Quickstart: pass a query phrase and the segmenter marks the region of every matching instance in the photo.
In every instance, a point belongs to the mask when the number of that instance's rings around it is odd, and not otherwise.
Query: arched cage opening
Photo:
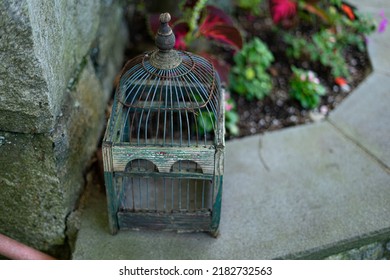
[[[125,172],[116,174],[115,179],[117,197],[120,211],[125,212],[151,211],[166,212],[185,211],[189,212],[202,211],[211,211],[213,195],[212,181],[210,176],[204,175],[201,166],[194,161],[186,160],[180,160],[174,163],[171,168],[169,173],[159,173],[157,166],[148,160],[137,159],[129,162],[126,167]]]

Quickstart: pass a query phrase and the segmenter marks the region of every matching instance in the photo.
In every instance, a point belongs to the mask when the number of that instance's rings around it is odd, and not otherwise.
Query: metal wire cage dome
[[[161,46],[159,50],[138,56],[128,62],[123,69],[116,91],[116,97],[113,108],[114,117],[109,124],[109,140],[116,142],[124,142],[134,145],[190,146],[207,145],[214,144],[213,138],[217,135],[216,131],[223,128],[219,127],[220,108],[221,98],[220,80],[212,64],[202,57],[186,52],[171,50],[163,52]]]
[[[222,186],[224,139],[224,112],[223,93],[218,75],[209,61],[192,53],[174,50],[175,37],[169,25],[170,15],[166,13],[160,16],[160,26],[156,39],[157,50],[140,55],[126,63],[122,70],[116,90],[112,111],[103,141],[103,158],[111,232],[115,233],[120,228],[136,229],[145,228],[192,231],[208,231],[216,235],[220,217]]]

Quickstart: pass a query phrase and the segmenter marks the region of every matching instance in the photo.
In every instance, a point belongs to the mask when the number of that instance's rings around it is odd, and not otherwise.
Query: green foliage
[[[208,0],[198,0],[197,2],[191,11],[190,17],[188,21],[189,30],[189,34],[191,33],[198,28],[198,21],[200,17],[201,12],[205,7],[207,3]]]
[[[204,134],[213,131],[215,120],[214,115],[213,115],[208,112],[201,112],[201,117],[200,115],[197,119],[198,124],[198,128],[200,132],[200,134]]]
[[[342,3],[342,1],[340,0],[330,0],[330,3],[335,6],[338,7],[340,7]]]
[[[311,61],[318,61],[323,65],[329,67],[333,76],[337,77],[341,76],[345,77],[349,77],[348,67],[342,53],[343,48],[332,33],[327,30],[323,30],[312,35],[311,41],[308,41],[302,37],[294,36],[288,33],[284,33],[284,40],[291,46],[287,51],[287,55],[296,59],[298,59],[304,56],[308,56]]]
[[[312,61],[319,62],[323,65],[329,67],[333,76],[336,77],[342,76],[347,78],[350,76],[344,56],[348,46],[356,46],[361,51],[365,51],[365,36],[371,34],[376,28],[376,24],[372,17],[353,11],[353,14],[346,14],[341,7],[345,4],[338,0],[333,0],[328,3],[321,1],[315,5],[310,5],[304,2],[301,6],[312,13],[311,17],[305,17],[304,20],[309,23],[319,27],[317,32],[312,35],[310,39],[301,35],[301,33],[293,32],[283,32],[284,41],[290,46],[286,51],[289,56],[295,59],[299,59],[307,57]]]
[[[236,5],[242,9],[250,11],[252,14],[257,16],[260,15],[261,10],[260,8],[260,4],[264,1],[262,0],[236,0]]]
[[[236,105],[234,101],[227,92],[224,99],[225,112],[225,128],[228,133],[235,136],[239,135],[239,130],[238,126],[239,116],[236,110]],[[200,117],[197,118],[198,128],[201,134],[208,133],[212,132],[215,122],[214,116],[208,112],[202,112]]]
[[[239,133],[238,123],[239,121],[239,116],[236,110],[236,105],[234,101],[230,96],[231,95],[227,94],[225,96],[225,127],[228,133],[232,135],[237,136]]]
[[[237,53],[234,57],[234,62],[235,64],[232,68],[230,74],[230,83],[231,89],[241,95],[245,96],[246,99],[250,100],[257,99],[261,99],[268,95],[272,87],[272,81],[267,71],[269,67],[274,60],[273,56],[266,45],[258,38],[254,38],[253,40],[243,46],[242,50]]]
[[[320,97],[326,93],[326,89],[321,85],[319,80],[316,75],[312,71],[308,71],[301,69],[292,66],[293,75],[290,81],[290,95],[294,98],[298,100],[302,106],[307,109],[311,109],[315,108],[319,105],[320,101]]]
[[[360,51],[365,51],[365,36],[369,35],[375,31],[377,27],[376,23],[373,18],[367,15],[361,14],[356,12],[358,19],[353,21],[348,20],[344,16],[343,20],[344,24],[343,23],[344,29],[338,33],[337,39],[340,44],[348,45],[354,45],[358,47]]]

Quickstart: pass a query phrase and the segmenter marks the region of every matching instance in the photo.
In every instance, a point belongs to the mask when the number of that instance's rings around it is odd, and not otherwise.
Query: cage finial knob
[[[169,13],[164,13],[160,14],[160,26],[157,33],[156,38],[156,46],[162,51],[167,51],[172,50],[175,44],[175,36],[171,28],[168,23],[171,19],[171,17]]]
[[[160,21],[160,25],[157,33],[155,39],[156,46],[158,47],[158,50],[152,53],[150,60],[150,63],[155,67],[161,69],[172,69],[178,66],[182,61],[182,59],[178,52],[173,49],[175,44],[175,36],[170,26],[169,27],[169,22],[171,19],[171,15],[168,13],[162,13],[159,18]]]
[[[163,13],[159,16],[161,17],[159,18],[161,23],[168,23],[171,19],[171,17],[169,13]]]

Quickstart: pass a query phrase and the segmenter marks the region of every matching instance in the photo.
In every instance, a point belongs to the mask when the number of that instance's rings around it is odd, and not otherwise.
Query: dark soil
[[[327,94],[321,98],[321,102],[317,110],[307,110],[301,107],[298,101],[291,99],[288,93],[288,81],[291,75],[290,67],[293,62],[286,56],[285,52],[286,46],[278,36],[278,34],[272,31],[272,27],[273,23],[269,20],[259,18],[248,21],[246,15],[239,15],[238,18],[240,23],[247,35],[247,40],[252,37],[256,36],[261,38],[268,46],[275,57],[275,61],[270,70],[273,80],[273,89],[269,95],[262,100],[256,101],[248,101],[244,98],[235,94],[231,94],[237,103],[237,108],[240,118],[239,126],[240,130],[240,137],[260,133],[311,122],[316,119],[324,117],[346,98],[357,85],[364,80],[371,71],[371,65],[367,52],[361,52],[355,47],[348,47],[345,56],[351,76],[348,82],[351,90],[345,91],[335,84],[329,70],[318,63],[312,63],[308,61],[301,61],[293,63],[298,67],[311,70],[317,73],[321,82],[327,89]]]
[[[360,52],[356,47],[348,47],[345,57],[348,64],[351,76],[348,81],[351,90],[345,91],[335,84],[329,70],[318,63],[313,63],[309,61],[293,61],[285,55],[286,46],[282,41],[278,33],[274,31],[274,26],[269,17],[265,18],[248,16],[240,11],[235,17],[245,35],[245,41],[249,41],[253,37],[258,36],[267,44],[274,56],[275,60],[270,70],[274,87],[270,94],[262,100],[249,101],[233,92],[231,94],[237,105],[237,109],[240,119],[239,123],[240,133],[237,137],[242,137],[302,124],[309,123],[316,119],[321,119],[340,104],[352,91],[371,71],[370,61],[366,52]],[[290,66],[293,64],[298,67],[314,71],[318,75],[321,82],[327,89],[327,94],[322,98],[317,110],[307,110],[301,107],[298,101],[291,99],[288,93],[288,82],[291,75]],[[130,9],[127,14],[128,24],[130,28],[130,39],[125,55],[125,61],[148,50],[154,49],[154,43],[148,32],[145,17],[136,11]],[[217,46],[216,54],[226,53],[225,59],[228,63],[232,62],[231,52]],[[299,32],[305,32],[305,26],[299,28]],[[307,30],[308,36],[314,30]],[[227,139],[235,138],[227,134]]]

